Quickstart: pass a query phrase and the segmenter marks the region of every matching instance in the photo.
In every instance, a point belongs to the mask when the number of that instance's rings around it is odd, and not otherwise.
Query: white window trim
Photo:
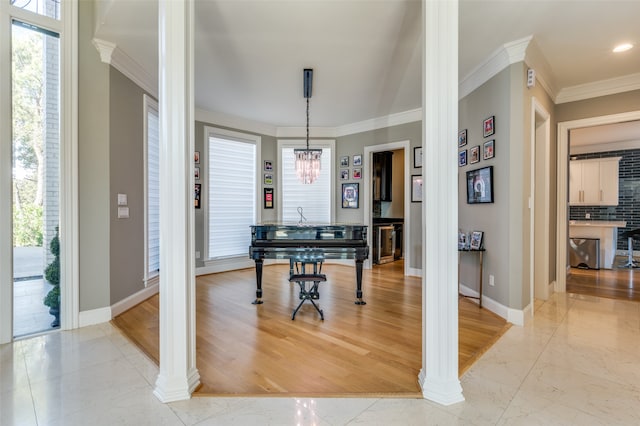
[[[262,217],[261,194],[262,189],[261,180],[262,175],[261,170],[262,159],[261,154],[261,136],[208,126],[204,126],[204,137],[203,152],[201,156],[201,161],[208,161],[209,155],[209,139],[211,136],[248,142],[256,145],[256,176],[254,200],[256,208],[256,223],[260,222]],[[204,194],[208,194],[209,188],[205,188],[200,195],[203,197],[204,211],[204,221],[203,244],[204,262],[207,273],[221,272],[231,270],[245,268],[254,266],[253,260],[248,257],[248,246],[246,256],[237,256],[221,259],[210,259],[208,246],[209,230],[209,218],[208,199],[204,200]],[[208,182],[209,178],[209,164],[206,162],[205,167],[200,167],[200,177],[202,182]]]
[[[148,229],[148,114],[150,109],[154,109],[158,114],[158,121],[159,119],[159,111],[158,102],[145,93],[143,96],[143,123],[144,169],[144,183],[143,187],[144,193],[144,272],[143,276],[144,286],[147,287],[157,284],[159,281],[159,271],[152,274],[149,273],[149,252],[148,241],[149,236]]]
[[[335,140],[309,140],[309,148],[327,148],[331,149],[331,155],[330,162],[331,166],[330,175],[330,222],[335,223],[336,214],[335,203],[336,186],[336,157]],[[301,140],[287,139],[287,140],[277,140],[277,165],[283,164],[282,159],[282,150],[286,148],[302,148],[306,147],[306,140]],[[282,173],[282,167],[278,167],[278,173],[276,199],[276,211],[278,220],[282,221],[282,184],[283,180]]]

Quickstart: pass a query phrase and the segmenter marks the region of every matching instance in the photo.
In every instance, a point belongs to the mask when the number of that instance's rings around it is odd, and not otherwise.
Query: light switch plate
[[[118,194],[117,197],[117,202],[119,206],[125,206],[128,204],[127,201],[127,194]]]

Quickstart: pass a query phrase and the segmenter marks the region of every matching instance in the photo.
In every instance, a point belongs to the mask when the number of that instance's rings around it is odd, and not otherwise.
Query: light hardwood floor
[[[617,256],[614,262],[614,269],[609,269],[591,270],[575,268],[571,268],[566,282],[566,286],[567,292],[615,299],[626,300],[640,301],[640,289],[637,289],[634,282],[636,274],[640,273],[640,269],[632,269],[623,267],[626,263],[628,259],[624,256]]]
[[[251,395],[349,396],[378,395],[405,397],[421,397],[417,379],[421,365],[421,279],[402,275],[403,262],[399,261],[364,271],[363,289],[366,306],[355,305],[355,273],[353,268],[336,265],[324,266],[328,281],[321,284],[319,304],[324,311],[325,321],[321,320],[311,304],[305,303],[293,322],[290,315],[299,302],[298,285],[287,283],[288,265],[265,266],[263,278],[264,305],[252,305],[255,295],[255,271],[251,269],[202,276],[197,278],[196,327],[197,367],[200,373],[202,385],[196,394]],[[459,369],[461,374],[508,329],[508,324],[501,318],[465,298],[459,298]],[[158,360],[158,295],[113,319],[114,323],[153,359]]]

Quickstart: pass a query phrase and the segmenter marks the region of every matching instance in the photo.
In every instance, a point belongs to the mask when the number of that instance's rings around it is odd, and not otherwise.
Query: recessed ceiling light
[[[632,47],[633,49],[633,45],[629,43],[625,43],[617,46],[613,49],[613,52],[618,53],[626,51],[631,49]]]

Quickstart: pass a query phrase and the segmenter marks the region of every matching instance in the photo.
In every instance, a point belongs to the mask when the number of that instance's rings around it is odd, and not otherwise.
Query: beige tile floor
[[[56,332],[0,346],[0,425],[354,425],[636,425],[640,424],[640,303],[555,293],[550,300],[538,305],[535,318],[523,327],[512,327],[461,379],[466,401],[446,407],[418,399],[352,398],[198,398],[164,405],[151,394],[158,368],[109,323],[68,332]]]

